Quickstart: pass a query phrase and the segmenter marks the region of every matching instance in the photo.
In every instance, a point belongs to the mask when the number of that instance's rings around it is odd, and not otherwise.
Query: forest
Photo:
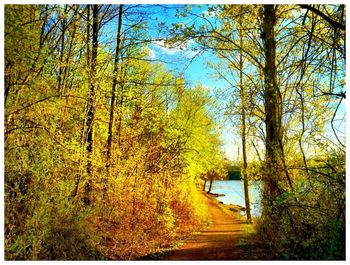
[[[106,4],[5,4],[4,9],[4,244],[5,260],[120,260],[173,259],[167,254],[182,250],[181,259],[301,260],[345,260],[346,161],[345,112],[346,93],[345,4],[323,4],[277,5],[244,4],[180,5]],[[203,251],[189,247],[201,234],[208,237],[225,207],[209,191],[215,181],[227,179],[234,170],[235,178],[241,178],[244,213],[225,213],[240,230],[237,241],[227,237],[232,244],[226,244],[220,236],[210,235],[218,245]],[[252,215],[251,187],[254,182],[260,183],[261,215]],[[224,145],[227,134],[235,135],[235,142]],[[239,151],[235,157],[228,157],[226,149]],[[210,256],[209,250],[223,255]]]

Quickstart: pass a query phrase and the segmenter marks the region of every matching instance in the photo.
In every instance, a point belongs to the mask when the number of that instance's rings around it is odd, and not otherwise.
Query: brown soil
[[[203,199],[207,204],[212,220],[212,224],[204,230],[194,235],[190,238],[184,241],[182,245],[178,249],[171,251],[161,259],[165,260],[238,260],[242,259],[242,252],[238,245],[242,231],[242,222],[238,218],[228,214],[221,208],[216,200],[207,196],[208,195],[203,194]]]

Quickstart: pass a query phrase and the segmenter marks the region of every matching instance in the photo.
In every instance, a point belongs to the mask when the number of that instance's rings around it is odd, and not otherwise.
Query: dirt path
[[[242,259],[240,255],[241,251],[238,247],[238,243],[242,232],[242,222],[227,214],[219,207],[217,202],[203,195],[203,198],[208,205],[209,211],[212,218],[212,224],[206,229],[186,240],[182,246],[166,255],[161,259],[166,260],[237,260]]]

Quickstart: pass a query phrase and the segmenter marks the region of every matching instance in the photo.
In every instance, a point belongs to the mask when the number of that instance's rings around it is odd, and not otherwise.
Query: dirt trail
[[[170,252],[161,259],[165,260],[237,260],[241,259],[241,251],[238,246],[238,244],[242,230],[242,222],[227,214],[219,207],[217,202],[203,195],[203,199],[207,203],[212,220],[212,224],[206,229],[186,240],[184,242],[179,248]]]

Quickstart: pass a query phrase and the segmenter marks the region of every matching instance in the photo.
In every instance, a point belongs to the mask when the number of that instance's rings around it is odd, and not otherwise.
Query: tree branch
[[[340,29],[344,31],[346,30],[346,26],[345,25],[334,20],[319,10],[314,7],[310,5],[299,4],[301,5],[299,5],[302,9],[306,9],[309,10],[318,15],[328,22],[333,28]]]

